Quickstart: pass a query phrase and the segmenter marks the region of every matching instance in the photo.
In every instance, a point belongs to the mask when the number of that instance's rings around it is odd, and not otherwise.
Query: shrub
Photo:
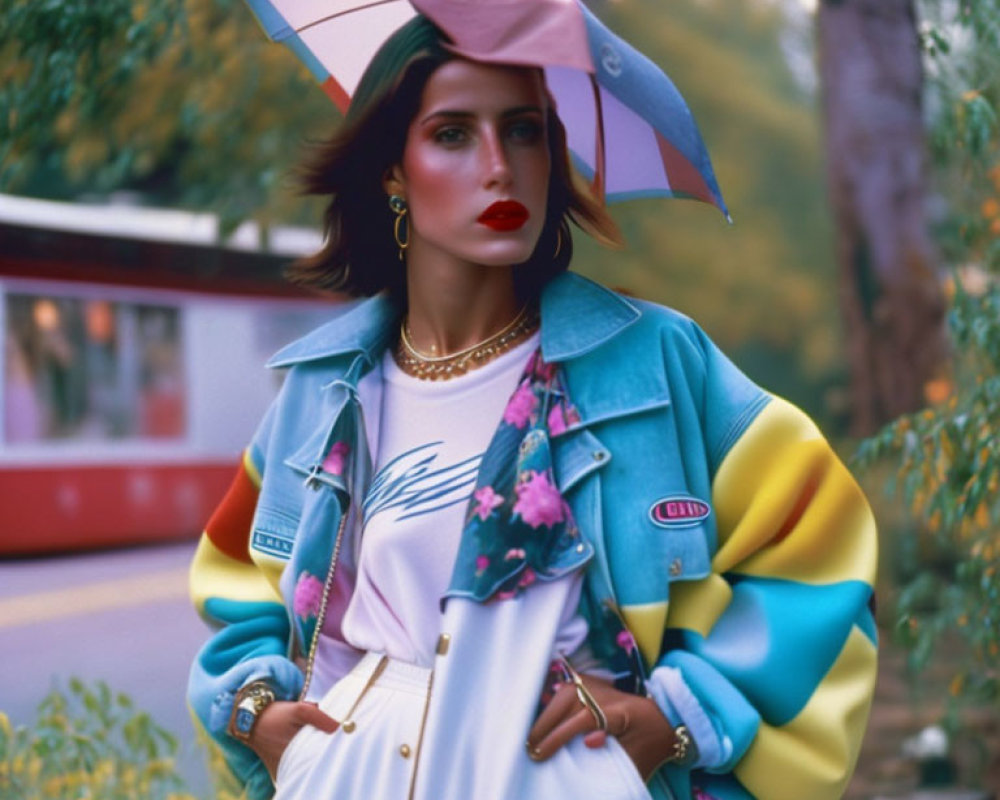
[[[83,800],[195,800],[185,789],[174,762],[178,746],[176,738],[152,720],[148,713],[135,709],[132,700],[124,693],[115,693],[102,681],[90,688],[75,678],[69,681],[68,691],[54,689],[41,702],[34,725],[13,727],[5,713],[0,712],[0,800]]]

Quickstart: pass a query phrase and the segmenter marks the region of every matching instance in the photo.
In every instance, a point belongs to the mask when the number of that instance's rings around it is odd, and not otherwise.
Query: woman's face
[[[493,266],[513,265],[526,261],[534,250],[545,222],[550,171],[546,124],[547,100],[539,70],[486,65],[464,60],[451,60],[436,70],[425,85],[419,110],[409,126],[401,164],[393,168],[385,189],[404,197],[409,207],[410,255],[435,253],[471,263]]]

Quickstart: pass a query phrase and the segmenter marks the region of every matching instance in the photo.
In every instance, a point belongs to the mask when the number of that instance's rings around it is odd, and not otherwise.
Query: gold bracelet
[[[670,755],[667,758],[666,763],[672,763],[681,766],[687,766],[693,763],[697,760],[698,754],[697,748],[686,726],[682,724],[677,726],[674,730],[675,737]]]

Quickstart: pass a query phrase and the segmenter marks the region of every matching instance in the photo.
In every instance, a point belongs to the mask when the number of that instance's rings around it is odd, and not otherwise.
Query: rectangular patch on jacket
[[[266,533],[258,530],[253,533],[251,545],[255,550],[287,560],[292,552],[293,540],[278,536],[272,533]]]
[[[656,501],[649,509],[649,518],[657,526],[667,528],[695,525],[708,518],[711,512],[711,508],[708,503],[688,495],[673,495]]]

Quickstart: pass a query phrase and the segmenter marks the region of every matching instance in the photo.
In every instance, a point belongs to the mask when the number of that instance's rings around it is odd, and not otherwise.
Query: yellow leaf
[[[939,378],[928,381],[924,385],[924,395],[927,402],[932,405],[942,404],[952,395],[954,387],[951,381],[946,378]]]
[[[934,510],[927,523],[929,531],[936,532],[940,529],[941,521],[941,514],[940,510]]]

